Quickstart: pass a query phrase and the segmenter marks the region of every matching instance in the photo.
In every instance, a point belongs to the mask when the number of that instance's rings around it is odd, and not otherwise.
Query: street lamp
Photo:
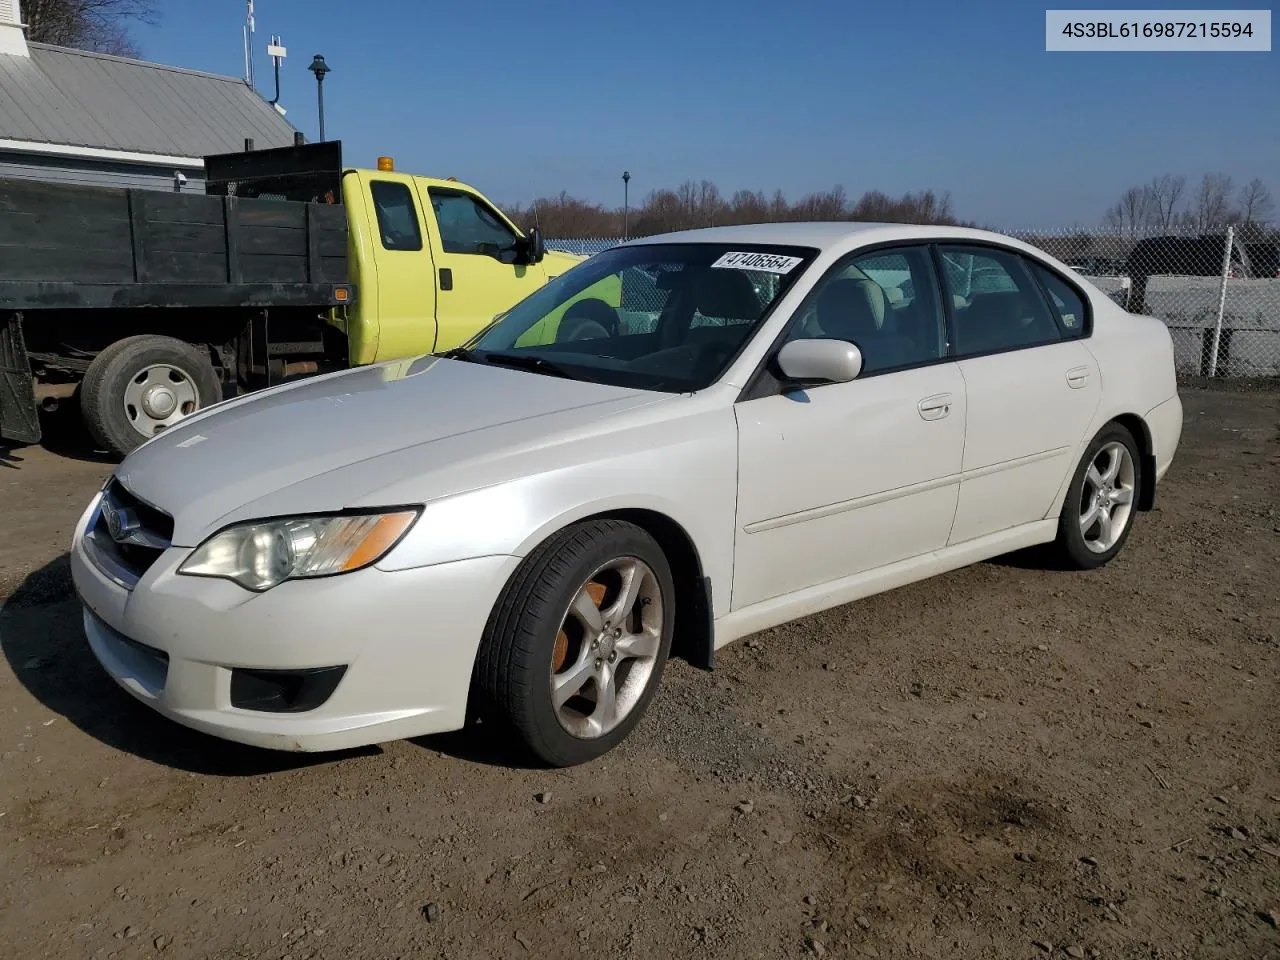
[[[325,139],[324,118],[323,83],[325,77],[331,70],[322,55],[316,54],[308,69],[315,75],[317,83],[319,120],[319,139],[322,143]]]
[[[624,185],[624,239],[628,239],[629,235],[629,183],[631,176],[628,171],[623,171],[622,178]]]

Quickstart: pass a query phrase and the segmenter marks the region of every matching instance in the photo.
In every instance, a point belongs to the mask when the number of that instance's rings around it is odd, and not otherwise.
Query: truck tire
[[[136,335],[116,341],[100,352],[90,364],[81,385],[81,411],[87,428],[96,443],[120,457],[192,413],[221,400],[221,385],[206,354],[193,345],[173,338],[156,335]]]

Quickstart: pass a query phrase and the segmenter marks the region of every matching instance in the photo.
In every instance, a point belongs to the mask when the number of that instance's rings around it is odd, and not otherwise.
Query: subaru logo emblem
[[[128,542],[135,531],[140,530],[140,523],[130,510],[123,508],[119,508],[108,498],[103,498],[102,505],[102,514],[111,537],[117,542],[122,543]]]

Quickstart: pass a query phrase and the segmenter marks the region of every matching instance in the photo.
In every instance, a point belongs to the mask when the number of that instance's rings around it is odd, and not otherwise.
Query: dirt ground
[[[110,683],[85,647],[64,556],[75,518],[111,465],[24,447],[0,457],[0,950],[2,958],[506,958],[617,957],[1280,958],[1280,392],[1229,393],[1187,389],[1184,442],[1153,513],[1141,516],[1124,553],[1106,570],[1083,574],[1037,570],[1032,557],[1001,558],[758,635],[723,650],[711,675],[674,663],[651,713],[621,750],[590,766],[552,772],[523,768],[486,729],[334,756],[296,757],[225,744],[161,720]]]

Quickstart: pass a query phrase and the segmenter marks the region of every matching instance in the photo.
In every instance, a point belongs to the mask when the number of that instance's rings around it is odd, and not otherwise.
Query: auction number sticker
[[[1065,51],[1271,52],[1271,10],[1053,10],[1046,10],[1046,51]]]
[[[798,257],[756,252],[727,252],[711,265],[714,268],[764,271],[776,274],[787,274],[803,261]]]

